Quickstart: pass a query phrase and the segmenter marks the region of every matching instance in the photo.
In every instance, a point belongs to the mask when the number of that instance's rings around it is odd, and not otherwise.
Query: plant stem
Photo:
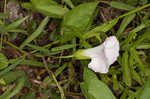
[[[42,57],[42,58],[44,65],[44,66],[48,73],[50,77],[52,77],[58,88],[61,94],[61,99],[66,99],[64,95],[64,93],[63,89],[58,82],[53,72],[50,70],[49,69],[47,65],[47,63],[44,57]]]
[[[124,14],[119,16],[118,18],[122,18],[126,16],[137,12],[141,10],[150,6],[150,2],[149,4],[147,4],[138,8],[137,8],[134,10],[128,12]]]

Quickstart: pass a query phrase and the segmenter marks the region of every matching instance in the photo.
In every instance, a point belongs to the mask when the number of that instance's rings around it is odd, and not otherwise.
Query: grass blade
[[[124,83],[128,86],[131,86],[131,82],[132,84],[131,80],[132,82],[131,78],[129,66],[129,64],[128,57],[129,59],[128,51],[125,51],[122,58],[122,62],[121,67],[122,65],[123,79]]]
[[[143,63],[138,55],[137,51],[136,50],[132,48],[130,51],[131,51],[132,58],[133,56],[135,60],[138,64],[139,65],[137,65],[139,69],[143,72],[144,75],[145,73],[145,69]]]
[[[148,30],[144,30],[146,31],[142,34],[144,35],[138,36],[140,37],[136,40],[137,41],[133,43],[130,47],[131,48],[135,48],[140,44],[144,41],[142,40],[144,40],[150,37],[150,28],[146,29]]]
[[[58,51],[68,49],[73,48],[77,45],[69,44],[68,44],[61,46],[52,48],[51,51]]]
[[[118,21],[118,19],[114,19],[110,21],[101,25],[96,27],[89,32],[104,32],[104,33],[110,30]]]
[[[19,25],[20,27],[20,24],[24,22],[28,17],[29,16],[27,16],[23,18],[18,20],[17,21],[10,24],[6,27],[6,30],[9,30],[17,28]]]
[[[21,49],[33,40],[41,34],[41,33],[44,29],[44,28],[48,22],[49,20],[49,18],[47,16],[41,23],[35,32],[34,32],[22,43],[20,47]]]
[[[11,65],[7,68],[0,72],[0,77],[4,75],[6,73],[13,69],[19,64],[21,64],[19,63],[23,61],[23,59],[17,59],[19,60],[15,60],[17,61]]]
[[[123,19],[123,20],[120,26],[120,27],[117,32],[116,35],[118,38],[121,38],[123,32],[129,23],[135,18],[136,14],[132,14],[127,16]]]
[[[0,70],[6,68],[8,65],[8,60],[1,52],[0,54]]]
[[[135,7],[128,4],[121,2],[113,1],[107,4],[111,5],[110,6],[115,8],[123,10],[128,10],[126,11],[130,10],[134,10],[135,8]]]

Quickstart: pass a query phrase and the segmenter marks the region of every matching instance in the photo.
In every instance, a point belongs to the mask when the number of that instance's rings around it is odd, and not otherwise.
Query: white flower
[[[107,73],[110,66],[112,64],[116,61],[118,56],[119,56],[119,42],[115,36],[111,36],[107,38],[106,39],[106,40],[100,45],[96,47],[88,49],[83,51],[83,56],[86,56],[91,58],[91,62],[88,65],[89,68],[96,72],[105,73]]]

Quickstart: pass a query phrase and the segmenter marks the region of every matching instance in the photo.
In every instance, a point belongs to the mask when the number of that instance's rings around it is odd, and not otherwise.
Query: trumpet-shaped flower
[[[115,36],[109,36],[111,37],[106,38],[106,40],[100,45],[96,47],[87,49],[82,52],[83,54],[81,55],[88,57],[92,58],[91,59],[91,61],[88,65],[89,68],[96,72],[105,73],[107,73],[110,66],[112,64],[116,61],[118,56],[119,56],[119,42]]]

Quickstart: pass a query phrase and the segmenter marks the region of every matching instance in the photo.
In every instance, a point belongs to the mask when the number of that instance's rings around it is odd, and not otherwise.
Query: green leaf
[[[21,33],[19,32],[26,34],[27,31],[19,29],[11,29],[13,30],[8,30],[8,32],[10,32]]]
[[[43,67],[45,65],[41,62],[40,62],[33,60],[24,60],[21,62],[19,63],[23,65],[28,65],[38,67]],[[13,63],[17,60],[14,59],[9,60],[10,63]]]
[[[25,46],[37,37],[39,36],[44,29],[49,20],[49,18],[47,16],[41,23],[37,29],[34,31],[36,32],[34,32],[21,44],[20,48],[23,48]]]
[[[0,73],[0,77],[7,73],[11,70],[15,68],[19,63],[23,61],[23,59],[21,57],[20,59],[16,59],[16,61],[11,65],[2,71]]]
[[[72,39],[74,36],[74,30],[77,30],[82,32],[83,33],[88,30],[88,26],[89,28],[91,24],[91,22],[93,19],[94,14],[96,7],[99,2],[90,2],[92,3],[87,3],[81,4],[78,6],[67,12],[64,16],[62,24],[61,30],[63,34],[62,41],[63,42],[67,41],[72,40]]]
[[[42,52],[46,54],[50,54],[49,55],[51,54],[49,50],[43,47],[35,45],[29,44],[26,45],[32,48]]]
[[[131,71],[132,79],[133,79],[138,82],[138,83],[142,85],[142,83],[143,83],[141,78],[139,74],[135,71],[134,66],[134,56],[132,56],[132,51],[130,51],[129,63],[129,67]]]
[[[35,10],[32,4],[33,3],[23,3],[20,5],[24,8],[28,9]]]
[[[114,19],[108,22],[96,27],[89,32],[104,32],[104,33],[110,30],[118,21],[117,17],[116,19]]]
[[[25,73],[21,71],[11,71],[1,77],[1,79],[3,79],[6,85],[11,83],[24,75],[25,75]]]
[[[127,89],[124,89],[123,93],[120,98],[121,99],[127,99],[128,91]]]
[[[85,40],[91,38],[91,37],[95,37],[100,35],[100,33],[95,33],[87,32],[89,33],[85,33],[83,36],[83,37]],[[101,39],[100,41],[102,41]]]
[[[70,8],[74,8],[74,6],[71,0],[62,0],[62,2],[65,2]]]
[[[34,55],[38,57],[49,56],[55,55],[56,54],[61,53],[61,50],[53,52],[54,51],[49,51],[49,50],[43,47],[30,44],[27,44],[27,46],[31,47],[31,48],[41,52],[43,53],[35,53]],[[71,47],[71,46],[70,45],[70,47]],[[60,46],[60,48],[61,48],[61,47]]]
[[[6,81],[5,83],[4,79],[0,78],[0,85],[6,85]]]
[[[129,55],[128,51],[125,51],[122,57],[121,67],[122,69],[123,75],[123,79],[124,83],[128,86],[131,86],[132,81],[131,83],[132,79],[131,81],[131,75],[129,65],[129,59],[128,61],[129,56],[128,53]]]
[[[24,77],[20,77],[22,78],[19,78],[17,82],[18,82],[16,85],[15,89],[12,91],[11,92],[8,96],[5,97],[7,98],[0,98],[3,99],[11,99],[11,97],[12,97],[21,91],[21,90],[24,86],[25,82],[25,78]]]
[[[8,65],[8,60],[1,52],[0,54],[0,70],[6,68]]]
[[[120,26],[120,27],[117,32],[116,35],[118,38],[121,38],[123,33],[125,29],[128,25],[128,23],[129,25],[131,21],[135,18],[136,14],[132,14],[127,16],[123,19],[123,20]]]
[[[119,90],[119,83],[117,79],[117,75],[115,74],[112,75],[113,81],[113,89],[115,90]]]
[[[141,33],[143,34],[139,36],[137,40],[133,43],[132,44],[130,47],[131,48],[135,48],[145,40],[149,38],[150,36],[150,31],[149,33],[150,29],[150,28],[147,29],[143,32],[145,33]]]
[[[144,24],[142,24],[138,26],[129,32],[128,36],[126,38],[122,43],[121,41],[121,45],[122,49],[126,49],[125,46],[126,48],[129,44],[129,42],[130,44],[132,40],[136,38],[135,37],[138,35],[136,33],[140,31],[146,27],[146,25]]]
[[[4,24],[2,20],[0,20],[0,25]]]
[[[150,43],[143,43],[139,45],[135,48],[138,49],[150,49]]]
[[[81,86],[82,91],[86,98],[87,99],[116,99],[115,97],[107,86],[106,84],[99,80],[98,79],[94,73],[86,67],[84,69],[84,82],[82,82],[80,86]]]
[[[140,98],[138,99],[150,99],[150,93],[149,95],[150,89],[150,77],[146,80],[146,84],[145,82],[143,89],[144,88],[140,95]]]
[[[138,1],[140,0],[127,0],[126,3],[128,3],[128,4],[136,6],[139,2]]]
[[[52,48],[51,51],[58,51],[68,49],[73,48],[77,45],[69,44],[68,44],[61,46]]]
[[[112,7],[123,10],[134,10],[135,8],[135,7],[128,4],[121,2],[114,1],[107,3]]]
[[[57,18],[61,18],[68,10],[64,8],[60,5],[56,4],[58,3],[52,0],[31,0],[32,6],[33,6],[35,10],[39,11],[41,13],[50,17]],[[28,4],[27,6],[30,8],[32,7]]]
[[[4,18],[8,16],[8,14],[2,13],[0,13],[0,19]]]
[[[19,25],[20,27],[20,23],[21,24],[29,17],[27,16],[14,22],[10,24],[6,27],[6,30],[16,29]]]
[[[139,69],[143,72],[144,75],[145,73],[145,69],[144,65],[137,52],[135,49],[131,48],[130,51],[130,52],[132,56],[138,64],[139,65],[137,65]]]

